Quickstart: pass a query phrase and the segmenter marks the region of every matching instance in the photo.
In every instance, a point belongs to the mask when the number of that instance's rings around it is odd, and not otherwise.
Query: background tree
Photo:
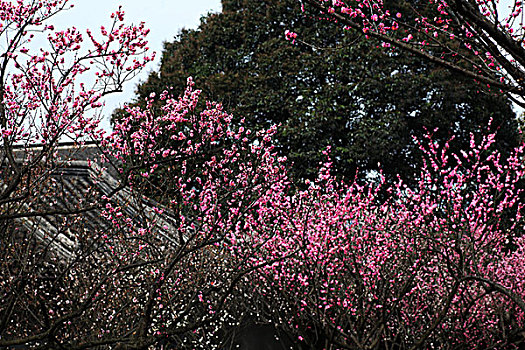
[[[509,102],[499,94],[481,94],[479,85],[456,76],[434,64],[398,50],[392,50],[385,56],[379,42],[365,40],[364,34],[344,31],[331,23],[316,20],[316,11],[299,13],[295,1],[223,1],[223,12],[204,17],[198,30],[183,30],[173,42],[165,44],[160,71],[151,74],[147,81],[139,85],[137,91],[139,103],[152,92],[158,93],[167,85],[180,89],[188,76],[193,76],[206,98],[220,101],[238,117],[245,117],[247,125],[256,129],[282,123],[277,138],[279,152],[295,163],[292,172],[297,178],[315,178],[318,165],[323,159],[321,150],[331,144],[334,157],[334,173],[352,177],[358,168],[364,171],[378,169],[378,162],[388,178],[392,179],[399,173],[409,178],[421,166],[419,151],[411,136],[422,136],[427,129],[441,128],[434,137],[443,141],[453,134],[459,134],[454,149],[464,148],[470,132],[477,132],[493,118],[493,125],[499,128],[497,147],[507,151],[517,144],[517,126]],[[283,40],[285,29],[292,29],[308,39],[308,44],[290,45]]]

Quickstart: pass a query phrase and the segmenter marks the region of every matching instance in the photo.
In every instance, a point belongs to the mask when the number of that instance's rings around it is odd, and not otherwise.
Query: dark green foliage
[[[222,0],[223,12],[206,16],[197,30],[184,30],[170,43],[165,44],[160,72],[151,74],[148,80],[137,88],[139,102],[152,92],[160,93],[167,86],[173,86],[175,94],[183,90],[187,76],[193,76],[205,99],[219,101],[238,118],[245,117],[249,128],[258,129],[282,123],[278,137],[280,151],[294,162],[292,173],[297,178],[314,177],[319,163],[326,158],[320,153],[327,145],[331,146],[335,172],[351,178],[359,168],[364,171],[378,169],[378,162],[389,179],[399,174],[410,180],[419,167],[419,152],[412,138],[439,127],[435,137],[442,140],[454,134],[460,135],[453,147],[458,147],[467,142],[469,133],[484,130],[489,119],[494,118],[493,126],[500,128],[498,147],[506,151],[517,143],[517,126],[509,102],[501,95],[481,93],[477,83],[463,79],[403,52],[387,51],[377,43],[301,12],[296,0]],[[300,42],[294,45],[283,39],[286,28],[297,32],[309,45]]]

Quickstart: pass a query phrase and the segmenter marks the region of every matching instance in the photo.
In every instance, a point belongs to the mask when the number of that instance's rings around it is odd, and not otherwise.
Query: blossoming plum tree
[[[512,348],[522,342],[525,310],[523,282],[523,252],[524,246],[521,191],[516,186],[524,177],[523,145],[508,159],[502,159],[498,153],[489,150],[495,135],[490,134],[479,141],[472,134],[471,149],[459,154],[450,154],[447,144],[439,146],[430,137],[420,144],[426,156],[418,187],[410,188],[400,182],[389,190],[391,197],[385,201],[377,199],[378,187],[338,182],[329,174],[330,162],[326,163],[317,181],[291,199],[290,211],[281,225],[294,247],[300,247],[297,255],[262,270],[256,289],[262,289],[274,306],[266,316],[287,326],[287,331],[293,333],[309,347],[342,349],[497,348]],[[511,216],[512,227],[502,224]]]
[[[113,21],[109,30],[101,26],[100,35],[87,31],[89,47],[84,52],[80,49],[86,45],[84,36],[75,28],[55,32],[53,25],[47,24],[48,20],[68,6],[68,0],[56,1],[3,2],[0,7],[1,20],[0,31],[2,46],[0,73],[0,124],[2,152],[2,188],[0,195],[2,206],[2,219],[13,218],[15,207],[34,196],[32,183],[39,177],[36,164],[50,164],[58,141],[68,138],[75,140],[99,140],[101,135],[98,129],[99,118],[93,115],[102,104],[102,98],[121,89],[122,84],[134,76],[152,57],[145,54],[147,42],[145,38],[148,32],[143,23],[138,26],[127,26],[123,24],[124,13],[120,10],[111,15]],[[14,148],[25,149],[36,144],[43,145],[38,151],[25,152],[24,158],[14,154]],[[35,48],[31,46],[38,40],[49,42],[49,47]]]
[[[233,321],[225,311],[235,304],[236,286],[244,276],[257,269],[286,258],[290,253],[287,249],[267,255],[266,245],[275,234],[276,229],[263,223],[278,218],[264,215],[284,195],[289,186],[282,158],[277,158],[272,150],[271,141],[276,128],[254,134],[243,127],[235,130],[230,123],[232,118],[222,110],[220,105],[208,103],[206,109],[199,114],[195,112],[200,91],[192,89],[191,78],[185,94],[176,100],[166,92],[157,97],[164,103],[160,116],[153,114],[154,96],[150,98],[145,111],[137,107],[127,109],[129,114],[115,126],[115,131],[105,142],[108,152],[120,160],[128,187],[139,195],[146,193],[151,197],[159,199],[174,216],[175,220],[167,233],[157,232],[152,224],[132,229],[127,236],[146,237],[156,243],[138,242],[132,251],[143,251],[136,255],[153,266],[147,268],[156,271],[152,280],[145,284],[152,290],[144,301],[145,307],[143,319],[149,325],[142,332],[155,328],[157,339],[169,338],[172,343],[187,346],[211,346],[209,342],[220,342],[215,336],[219,335],[225,321]],[[115,208],[112,215],[115,227],[128,225],[117,215],[124,208]],[[161,235],[170,237],[171,245],[164,249]],[[260,224],[255,231],[248,232],[247,226],[255,222]],[[126,243],[119,239],[118,247],[126,247]]]
[[[111,15],[111,26],[100,28],[100,34],[89,31],[84,35],[74,28],[56,32],[48,20],[68,7],[68,0],[1,2],[0,7],[0,34],[3,41],[0,69],[1,180],[0,195],[0,348],[20,346],[79,349],[108,346],[143,349],[166,341],[179,346],[194,344],[205,346],[223,320],[223,310],[232,300],[236,283],[258,265],[246,265],[246,259],[232,259],[232,242],[243,242],[240,232],[246,219],[255,216],[288,186],[282,161],[275,158],[270,145],[273,129],[255,135],[243,128],[235,129],[230,125],[231,117],[218,105],[209,103],[202,111],[196,110],[199,92],[192,89],[192,83],[179,99],[164,93],[157,98],[165,103],[160,115],[153,112],[150,104],[144,109],[129,109],[129,117],[120,121],[111,136],[98,129],[98,111],[105,95],[120,90],[123,83],[133,77],[152,57],[147,55],[146,30],[143,23],[137,26],[124,26],[124,13],[121,9]],[[58,152],[59,143],[65,139],[81,144],[89,140],[98,142],[105,165],[117,173],[119,182],[106,194],[93,186],[73,195],[81,197],[70,201],[60,178],[60,170],[72,163],[70,156]],[[63,232],[76,238],[69,255],[60,255],[54,250]],[[95,216],[100,216],[108,224],[90,230],[82,229]],[[52,221],[56,235],[40,231],[39,218]],[[49,49],[32,47],[38,36],[48,37]],[[244,253],[254,255],[261,247],[251,244]],[[165,175],[163,184],[150,180],[160,173]],[[94,183],[103,181],[102,172],[91,179]],[[22,224],[33,219],[33,230]],[[157,199],[160,203],[144,198],[145,194]],[[141,209],[138,213],[128,210],[130,206]]]

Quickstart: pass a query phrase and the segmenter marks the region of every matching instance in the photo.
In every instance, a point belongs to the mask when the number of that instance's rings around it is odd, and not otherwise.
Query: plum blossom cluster
[[[253,240],[243,234],[243,228],[261,219],[267,207],[277,202],[271,198],[280,198],[289,186],[282,158],[278,158],[273,150],[272,137],[276,128],[253,133],[242,126],[234,126],[220,104],[208,103],[202,110],[198,103],[199,92],[189,78],[187,90],[178,99],[166,92],[149,98],[145,108],[128,108],[127,115],[116,122],[114,132],[103,139],[100,146],[105,151],[106,161],[113,163],[120,175],[120,182],[110,195],[100,196],[88,215],[100,215],[109,224],[90,232],[80,230],[75,233],[79,244],[73,259],[58,267],[51,284],[36,276],[41,268],[20,271],[20,276],[14,282],[31,281],[26,290],[12,299],[9,284],[1,284],[2,292],[13,309],[17,310],[32,302],[39,311],[25,317],[26,312],[19,312],[5,320],[7,325],[0,341],[0,346],[55,343],[70,348],[122,343],[138,347],[145,347],[162,342],[191,347],[200,346],[214,336],[227,317],[226,311],[235,300],[237,283],[255,269],[277,261],[281,255],[254,266],[239,258],[241,252],[247,258],[264,249],[262,235]],[[84,220],[75,213],[63,213],[62,230],[77,230]],[[20,260],[19,245],[7,249],[5,262],[13,269]],[[52,340],[47,339],[51,328],[54,335]],[[147,205],[140,213],[129,208],[141,208]],[[34,249],[29,239],[26,249]],[[44,297],[33,297],[33,290]],[[264,234],[272,235],[265,225]],[[155,102],[161,103],[159,114]]]
[[[245,228],[261,220],[266,210],[282,197],[289,185],[284,167],[284,159],[276,156],[271,142],[276,127],[255,133],[241,126],[232,125],[232,116],[224,112],[221,105],[209,102],[201,110],[198,99],[200,91],[193,89],[193,82],[189,78],[187,90],[177,99],[166,92],[157,97],[152,95],[144,108],[128,108],[127,114],[115,123],[115,131],[102,140],[101,147],[120,175],[120,184],[112,191],[122,196],[101,196],[97,211],[109,224],[99,230],[79,235],[83,248],[61,277],[70,281],[81,279],[75,289],[56,291],[47,286],[33,286],[50,295],[42,307],[54,311],[45,315],[56,330],[56,342],[69,346],[83,347],[87,344],[114,344],[118,342],[144,347],[164,341],[189,347],[202,345],[213,337],[238,293],[235,289],[239,281],[254,270],[283,258],[277,255],[252,266],[246,260],[264,250],[265,235],[272,235],[270,230],[275,228],[263,226],[260,237],[250,237],[243,234]],[[23,320],[10,327],[2,346],[30,342],[32,338],[45,343],[46,326],[32,327],[31,320]],[[140,207],[149,203],[141,212],[130,211],[129,206]],[[77,320],[65,325],[61,319]]]
[[[292,43],[292,44],[295,43],[295,39],[297,38],[297,33],[287,30],[285,32],[285,39],[293,42]]]

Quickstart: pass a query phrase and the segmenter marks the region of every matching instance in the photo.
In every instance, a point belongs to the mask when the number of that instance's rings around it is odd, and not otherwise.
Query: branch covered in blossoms
[[[329,21],[345,30],[356,30],[366,36],[380,41],[385,49],[392,46],[406,51],[480,82],[483,89],[492,89],[501,90],[509,95],[518,105],[525,106],[525,27],[523,19],[523,1],[513,0],[509,2],[493,1],[444,0],[416,2],[408,1],[394,2],[379,0],[332,0],[304,0],[301,6],[308,6],[319,12],[319,19]]]
[[[103,105],[103,96],[120,91],[124,83],[136,75],[154,56],[146,54],[147,48],[146,36],[148,32],[143,23],[137,26],[124,25],[124,12],[120,9],[112,14],[109,28],[101,27],[100,35],[95,35],[89,31],[85,34],[74,28],[54,32],[54,26],[46,23],[53,17],[68,8],[68,0],[52,1],[34,1],[3,2],[0,6],[0,39],[3,49],[0,58],[0,125],[2,172],[4,186],[0,191],[0,203],[20,202],[34,196],[30,183],[39,176],[33,173],[39,163],[57,159],[56,148],[59,141],[101,140],[102,132],[98,127],[100,120],[98,112]],[[41,148],[25,152],[15,152],[14,149],[27,150],[35,144],[41,144]],[[39,48],[33,46],[47,41],[48,45]],[[9,213],[3,213],[4,218]]]

